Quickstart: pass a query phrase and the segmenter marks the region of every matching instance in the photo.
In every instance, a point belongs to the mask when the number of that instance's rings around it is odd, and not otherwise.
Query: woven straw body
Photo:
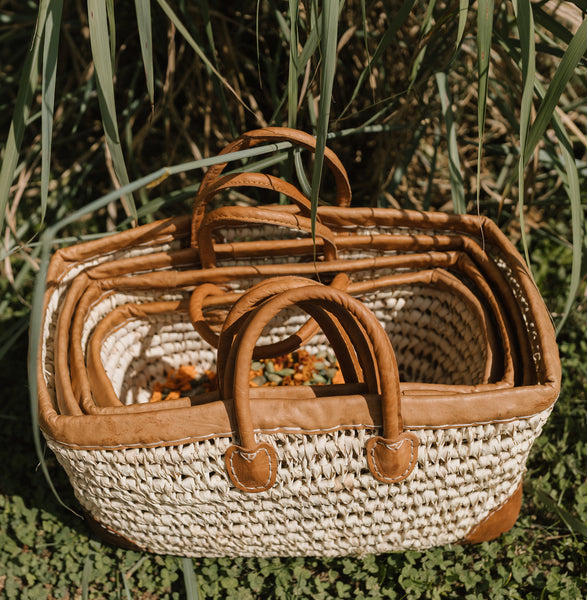
[[[193,556],[342,556],[425,548],[461,541],[478,524],[512,495],[521,482],[528,453],[550,412],[546,411],[528,419],[463,428],[415,430],[420,440],[418,464],[412,478],[395,486],[378,483],[367,470],[364,448],[365,430],[343,431],[319,435],[297,434],[259,435],[259,439],[271,441],[277,447],[281,464],[276,488],[251,497],[235,489],[227,478],[222,457],[232,439],[226,437],[167,448],[79,451],[50,442],[50,446],[68,474],[81,505],[99,521],[152,552]]]

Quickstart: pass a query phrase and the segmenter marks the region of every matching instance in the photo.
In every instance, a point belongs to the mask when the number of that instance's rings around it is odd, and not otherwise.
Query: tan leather
[[[225,462],[228,474],[234,485],[242,491],[249,493],[256,493],[268,490],[275,484],[279,460],[273,447],[265,443],[260,443],[249,449],[233,445],[226,450],[225,457]]]
[[[77,400],[81,405],[84,412],[92,412],[90,390],[94,390],[93,396],[99,406],[113,406],[120,403],[114,393],[99,360],[99,347],[108,333],[132,316],[139,317],[167,310],[171,311],[181,309],[178,303],[149,303],[131,307],[131,311],[127,305],[115,310],[102,321],[90,339],[88,366],[91,382],[86,382],[84,398]],[[439,269],[389,276],[350,284],[349,292],[360,294],[391,286],[419,282],[436,285],[450,290],[470,304],[470,309],[478,314],[478,322],[485,322],[488,327],[490,323],[474,295],[453,276]],[[83,351],[79,342],[81,338],[81,328],[84,305],[95,301],[103,292],[97,281],[90,285],[80,301],[79,308],[75,315],[72,331],[72,340],[69,348],[70,358],[77,367],[71,373],[73,387],[77,388],[84,375]],[[210,298],[210,304],[218,305],[223,302],[222,297]],[[69,393],[67,405],[75,405],[76,399]],[[229,294],[228,302],[235,302],[239,294]],[[219,364],[225,361],[222,348],[219,353]],[[279,346],[274,348],[277,352],[274,356],[279,355],[284,348]],[[301,278],[297,285],[307,284],[308,280]],[[495,351],[498,347],[489,342],[489,349]],[[504,379],[498,385],[505,387],[508,380]],[[64,386],[67,387],[67,377],[61,377]],[[279,282],[279,279],[271,279],[263,285],[273,282]],[[63,391],[60,385],[60,396],[63,400]],[[478,384],[475,389],[483,389]],[[447,388],[437,386],[439,390]],[[101,400],[106,396],[105,403]],[[422,388],[422,383],[416,386]],[[493,387],[495,383],[487,387]],[[357,380],[352,378],[348,381]]]
[[[244,224],[261,225],[275,225],[305,232],[311,234],[313,230],[311,222],[309,218],[286,212],[269,209],[263,209],[248,207],[224,207],[208,213],[202,222],[198,235],[198,249],[202,266],[207,269],[216,267],[216,258],[213,247],[212,238],[212,231],[219,227],[232,227]],[[317,221],[314,229],[316,237],[322,239],[325,260],[332,261],[337,259],[336,243],[334,233]]]
[[[84,520],[91,530],[102,540],[109,544],[112,544],[119,547],[130,550],[142,552],[146,551],[148,549],[138,546],[137,544],[111,528],[104,525],[98,521],[87,511],[83,509],[83,514]]]
[[[305,217],[310,217],[311,213],[311,204],[308,198],[293,185],[277,177],[268,174],[252,172],[246,172],[227,175],[220,177],[210,184],[204,183],[201,185],[198,193],[198,202],[207,204],[222,190],[244,187],[249,187],[269,190],[278,194],[282,194],[292,201],[294,205],[288,205],[288,210],[293,211],[293,207],[296,206],[295,212],[301,212]],[[195,233],[197,239],[201,230],[203,218]],[[227,206],[226,208],[236,208]]]
[[[375,478],[383,483],[390,484],[401,482],[409,476],[417,464],[419,439],[413,432],[403,431],[395,440],[389,440],[379,436],[369,439],[366,447],[367,461],[371,472]]]
[[[455,268],[456,260],[432,249],[463,249],[499,296],[510,337],[515,347],[516,382],[513,389],[478,390],[470,386],[471,397],[458,390],[415,389],[410,383],[403,384],[403,416],[407,427],[435,426],[439,427],[498,421],[536,414],[552,405],[560,387],[560,365],[550,318],[521,258],[495,224],[482,217],[419,213],[389,209],[335,209],[320,207],[320,220],[336,230],[336,243],[343,258],[345,248],[398,249],[404,256],[384,256],[348,261],[285,265],[262,265],[183,272],[175,267],[190,264],[184,251],[160,253],[151,258],[125,259],[88,270],[84,278],[99,280],[104,289],[139,289],[197,285],[204,282],[221,282],[241,277],[267,277],[289,273],[325,277],[338,268],[347,272],[383,268],[422,268],[428,265],[440,266],[442,255],[447,269]],[[212,432],[232,431],[226,406],[212,402],[205,406],[212,412],[201,413],[201,406],[180,409],[172,419],[163,410],[155,428],[149,415],[119,415],[87,416],[66,411],[60,416],[46,387],[42,367],[39,362],[39,408],[42,427],[49,436],[79,446],[106,445],[131,446],[142,441],[156,445],[170,443],[177,439],[207,437]],[[153,244],[155,239],[187,240],[189,235],[189,217],[160,222],[108,238],[58,251],[49,267],[47,299],[64,274],[80,261],[140,244]],[[283,424],[276,423],[274,403],[263,405],[262,394],[251,402],[261,413],[268,411],[269,415],[262,418],[254,408],[256,430],[290,426],[312,430],[346,426],[342,421],[347,412],[334,419],[339,407],[331,398],[321,398],[315,413],[311,409],[306,416],[297,413],[298,402],[292,403],[291,392],[283,392]],[[482,251],[481,242],[493,253],[499,252],[514,269],[516,283],[527,300],[534,317],[532,334],[540,351],[533,357],[528,345],[528,335],[517,300],[509,291],[500,292],[499,280],[490,274],[499,268]],[[354,236],[357,227],[391,227],[395,226],[429,230],[431,234]],[[367,409],[363,395],[352,399],[346,397],[345,404],[357,412],[352,422],[359,425],[371,424],[377,408]],[[257,244],[234,244],[215,246],[217,256],[238,256],[247,248],[263,248]],[[146,270],[144,261],[168,270],[131,275]],[[274,245],[275,253],[289,253],[292,247],[280,242]],[[307,242],[297,239],[295,253],[307,253]],[[416,251],[428,252],[414,260],[406,253]],[[66,341],[69,335],[68,321],[64,318],[62,326]],[[75,291],[67,297],[73,304],[70,316],[75,313]],[[296,409],[287,418],[285,408],[292,409],[294,403]]]
[[[464,542],[473,544],[492,540],[496,538],[513,527],[518,518],[522,503],[523,489],[521,481],[514,493],[510,496],[506,502],[496,509],[491,512],[485,519],[471,530],[467,535]]]
[[[54,408],[46,386],[39,386],[39,424],[47,437],[72,448],[97,449],[169,446],[213,438],[232,437],[236,432],[232,403],[218,400],[175,410],[160,410],[156,417],[148,412],[135,413],[129,412],[93,415],[60,415]],[[362,392],[351,394],[346,384],[342,386],[326,386],[328,396],[321,395],[324,391],[304,386],[279,389],[279,397],[266,398],[266,388],[251,389],[250,396],[255,433],[322,433],[345,429],[380,429],[382,424],[379,396]],[[550,407],[558,392],[557,382],[540,385],[518,388],[464,393],[411,394],[407,391],[402,393],[402,415],[405,429],[412,430],[430,428],[449,428],[498,423],[531,416]]]
[[[224,148],[218,155],[223,155],[254,147],[263,144],[274,142],[290,141],[311,151],[315,151],[316,141],[314,137],[304,132],[292,129],[280,127],[270,127],[259,130],[250,131],[245,133]],[[227,163],[221,163],[209,168],[202,181],[194,203],[192,222],[192,244],[195,248],[197,241],[197,234],[206,210],[206,204],[209,199],[208,190],[220,177]],[[337,156],[329,149],[325,147],[324,162],[334,175],[336,186],[336,202],[338,206],[349,207],[351,199],[351,190],[346,171]]]
[[[272,295],[295,288],[319,284],[305,278],[291,277],[272,278],[256,285],[234,303],[227,316],[222,329],[222,334],[219,338],[217,358],[223,369],[223,376],[219,378],[219,386],[221,390],[229,390],[233,387],[235,353],[238,347],[235,338],[242,324],[249,316],[249,311]],[[376,378],[371,359],[371,350],[367,343],[358,339],[356,347],[349,343],[344,327],[356,328],[356,323],[341,323],[324,308],[316,306],[311,314],[315,323],[320,324],[325,334],[336,344],[335,348],[346,383],[362,381],[364,375],[371,384],[370,390],[376,391]],[[342,287],[348,287],[346,275],[338,274],[343,276],[340,281]],[[302,344],[302,338],[298,337],[294,342],[296,348]],[[358,356],[354,354],[356,349]]]
[[[206,321],[202,309],[204,303],[209,304],[208,297],[212,295],[223,299],[226,306],[233,306],[236,301],[242,297],[242,293],[229,293],[214,284],[204,284],[197,287],[190,296],[189,312],[191,321],[195,329],[211,346],[218,348],[219,332],[215,332]],[[254,354],[255,359],[276,357],[290,353],[308,342],[319,331],[319,325],[311,318],[300,329],[295,335],[287,339],[264,346],[256,346]],[[338,273],[333,279],[330,285],[338,289],[347,289],[349,282],[346,273]],[[311,280],[304,278],[303,282],[307,284]]]
[[[88,345],[87,371],[89,378],[83,387],[87,392],[81,397],[76,395],[85,413],[95,412],[91,396],[100,408],[120,404],[100,360],[100,348],[105,338],[130,318],[143,318],[162,312],[185,311],[185,302],[152,302],[141,304],[125,304],[112,311],[98,325],[91,336]],[[190,312],[194,296],[198,297],[198,309],[201,313],[201,305],[219,306],[225,303],[233,306],[225,322],[225,328],[231,329],[233,323],[250,309],[270,295],[288,289],[315,283],[305,278],[287,278],[271,278],[255,286],[246,294],[226,293],[211,284],[205,284],[194,291],[190,300]],[[470,304],[470,311],[478,313],[477,321],[489,328],[490,322],[477,299],[458,279],[440,269],[388,276],[369,281],[348,283],[344,274],[338,275],[343,278],[340,285],[351,293],[363,293],[409,283],[424,283],[449,290]],[[362,358],[360,367],[350,355],[352,348],[343,328],[336,334],[343,338],[345,345],[337,351],[346,382],[361,381],[364,368],[370,376],[371,351],[369,347],[359,349],[359,354]],[[284,350],[293,351],[303,343],[302,338],[288,339],[288,349],[280,343],[265,347],[256,347],[254,357],[260,348],[269,356],[280,356]],[[227,390],[231,385],[232,370],[224,368],[229,350],[228,346],[221,345],[218,354],[219,372],[226,372]],[[79,340],[82,334],[79,330],[77,344],[73,332],[69,355],[78,355],[83,366],[83,353]],[[85,376],[84,368],[78,368],[71,374],[74,389]],[[446,387],[415,384],[416,390],[435,388],[440,391]],[[217,291],[220,295],[204,296],[200,289]],[[146,410],[145,406],[131,404],[126,410]],[[213,345],[218,345],[218,335],[207,340]],[[77,311],[72,331],[74,332],[81,312]],[[95,295],[85,294],[80,303],[80,308],[85,298],[95,299]],[[163,406],[155,403],[152,410],[162,410]],[[489,360],[484,382],[489,377]],[[352,323],[344,323],[348,329],[356,326]],[[500,384],[506,387],[509,383],[505,380]],[[483,388],[483,384],[476,386],[477,391]],[[377,386],[372,384],[369,389],[376,390]],[[484,387],[492,388],[496,384],[490,384]],[[191,312],[192,320],[195,313]],[[273,349],[274,353],[266,352]],[[227,342],[226,334],[223,339]]]
[[[343,324],[347,311],[362,325],[356,333],[363,334],[373,346],[372,358],[377,368],[383,427],[382,443],[378,443],[378,451],[372,453],[370,465],[372,474],[399,482],[406,478],[414,468],[417,455],[418,437],[412,434],[404,436],[401,409],[399,375],[394,353],[388,338],[375,316],[359,301],[344,292],[321,285],[310,285],[305,287],[293,288],[274,295],[253,310],[237,334],[234,344],[238,349],[237,353],[231,353],[234,363],[234,376],[232,388],[232,400],[236,417],[240,446],[248,453],[256,452],[258,448],[255,438],[253,420],[249,398],[249,371],[256,340],[273,317],[286,307],[297,305],[311,314],[316,304],[329,309]],[[230,356],[226,368],[230,371],[232,366]],[[241,462],[241,468],[245,468],[247,463]],[[352,342],[357,342],[353,335]]]

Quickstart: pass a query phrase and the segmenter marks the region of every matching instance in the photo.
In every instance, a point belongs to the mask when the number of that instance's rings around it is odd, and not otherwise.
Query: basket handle
[[[302,216],[293,212],[264,208],[236,206],[226,206],[212,211],[206,214],[194,215],[192,222],[192,236],[191,243],[193,248],[197,248],[203,265],[213,267],[216,263],[211,236],[211,230],[218,226],[211,225],[217,220],[228,220],[232,213],[234,225],[238,222],[266,224],[281,224],[285,227],[311,232],[310,209],[310,201],[292,184],[275,177],[261,173],[242,173],[235,175],[227,175],[219,179],[203,193],[206,203],[221,191],[229,188],[250,187],[266,189],[283,194],[289,198],[302,212]],[[325,250],[326,256],[331,260],[336,258],[336,251],[334,247],[334,234],[322,224],[316,223],[315,235],[330,242]],[[245,219],[249,215],[253,220]]]
[[[256,443],[248,391],[249,368],[255,344],[264,327],[283,309],[295,305],[312,315],[317,306],[324,308],[336,315],[341,322],[347,322],[350,314],[358,324],[372,347],[380,384],[380,393],[383,423],[383,435],[369,438],[366,448],[368,466],[374,477],[384,483],[397,483],[407,478],[414,468],[417,461],[418,438],[414,433],[403,430],[398,368],[391,343],[373,313],[362,303],[344,292],[320,284],[286,290],[274,296],[249,313],[247,320],[238,333],[233,344],[238,349],[234,366],[234,378],[232,393],[240,445],[231,445],[225,453],[225,462],[230,479],[238,489],[250,493],[266,491],[275,483],[278,463],[277,453],[269,443]]]
[[[219,152],[219,156],[273,142],[279,142],[288,141],[314,152],[316,148],[316,141],[315,137],[305,132],[285,127],[269,127],[255,130],[244,133]],[[334,175],[336,187],[336,205],[341,206],[349,206],[351,201],[351,189],[346,171],[341,161],[331,149],[325,147],[324,162]],[[222,163],[211,166],[206,173],[202,181],[194,203],[192,226],[192,232],[196,231],[204,215],[209,198],[205,193],[209,187],[215,184],[228,163]]]
[[[312,223],[309,218],[287,212],[267,208],[245,207],[221,207],[207,214],[197,234],[199,258],[203,269],[215,268],[217,262],[214,247],[213,234],[214,230],[224,227],[233,227],[241,225],[273,225],[312,234]],[[322,242],[325,261],[337,261],[337,251],[335,234],[327,227],[317,222],[314,230],[315,234]],[[275,249],[280,244],[280,240],[271,240],[271,248]]]
[[[259,286],[269,283],[265,281],[258,284],[245,293],[233,292],[228,292],[215,284],[207,283],[200,285],[192,292],[189,303],[189,313],[192,324],[201,337],[213,347],[218,348],[220,341],[220,337],[208,323],[203,312],[204,306],[211,304],[211,296],[218,297],[213,306],[236,305],[241,312],[231,310],[228,326],[253,307],[261,300],[266,300],[266,296],[257,298],[252,295]],[[310,318],[296,333],[283,340],[262,346],[256,346],[253,355],[254,359],[270,358],[284,355],[294,351],[314,337],[320,328],[314,319]],[[338,289],[346,289],[349,283],[348,275],[339,272],[333,279],[330,285]],[[293,277],[287,277],[289,286],[310,285],[313,281],[304,277]],[[223,345],[219,353],[219,361],[221,365],[229,353]],[[281,278],[273,278],[268,280],[277,286]],[[247,306],[243,305],[243,301],[247,301]]]
[[[317,324],[329,339],[337,357],[346,383],[366,382],[368,389],[377,394],[378,382],[372,355],[372,348],[362,334],[357,323],[346,314],[343,321],[329,311],[317,306],[312,314],[311,322]],[[233,341],[252,310],[270,297],[290,289],[322,284],[302,277],[289,276],[272,278],[255,285],[235,303],[226,318],[218,344],[218,364],[231,365],[223,370],[223,376],[219,378],[219,389],[230,394],[233,383],[237,346]],[[299,333],[285,340],[278,342],[278,346],[288,343],[296,349],[304,343]],[[337,289],[343,288],[349,285],[348,279],[345,274],[339,274],[331,286]],[[349,336],[351,331],[359,342],[353,345]],[[268,348],[261,346],[262,350]]]

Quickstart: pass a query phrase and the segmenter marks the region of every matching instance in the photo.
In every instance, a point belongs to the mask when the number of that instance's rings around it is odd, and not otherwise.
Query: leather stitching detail
[[[251,491],[265,491],[265,490],[271,481],[273,474],[273,466],[270,455],[267,449],[262,447],[251,453],[246,453],[236,449],[230,456],[230,467],[231,473],[234,479],[243,489]],[[251,462],[256,458],[259,452],[266,452],[269,463],[269,476],[267,480],[264,484],[255,487],[251,487],[244,484],[239,478],[234,467],[233,460],[235,454],[237,454],[245,460]]]
[[[376,472],[379,477],[387,482],[398,482],[405,478],[411,469],[414,459],[414,451],[415,447],[413,439],[405,438],[399,441],[390,444],[380,441],[375,442],[370,450],[371,456],[371,461]],[[375,453],[375,449],[377,445],[382,445],[386,448],[393,451],[398,450],[405,441],[409,443],[411,447],[411,452],[407,467],[404,472],[395,477],[387,477],[383,474],[382,474],[377,465]]]

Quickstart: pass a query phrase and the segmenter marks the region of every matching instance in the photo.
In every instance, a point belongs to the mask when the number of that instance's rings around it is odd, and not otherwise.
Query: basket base
[[[141,552],[145,550],[124,536],[112,529],[102,524],[93,517],[90,513],[83,509],[82,511],[85,521],[94,534],[101,540],[106,543],[129,550],[132,550]]]
[[[465,538],[464,543],[473,544],[492,540],[498,537],[512,528],[517,520],[521,508],[522,500],[522,481],[513,494],[499,507],[493,511],[480,523],[473,528]]]
[[[490,513],[484,520],[472,529],[462,542],[466,544],[474,544],[492,540],[511,529],[517,520],[522,505],[522,484],[521,482],[515,492],[499,507]],[[141,552],[145,550],[121,534],[97,521],[91,514],[84,510],[83,512],[86,522],[96,536],[106,543],[126,549]]]

